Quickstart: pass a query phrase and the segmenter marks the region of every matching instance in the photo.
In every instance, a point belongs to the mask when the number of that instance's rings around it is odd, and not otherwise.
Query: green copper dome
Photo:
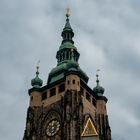
[[[36,77],[35,78],[31,80],[31,83],[32,87],[36,88],[40,88],[42,86],[43,82],[39,77],[39,70],[38,72],[39,67],[37,65]]]
[[[98,75],[96,75],[97,79],[96,81],[97,85],[96,86],[93,90],[96,95],[101,96],[104,94],[105,89],[99,85],[99,82]]]
[[[67,48],[69,49],[73,49],[77,50],[78,49],[74,46],[75,45],[70,42],[66,42],[62,44],[59,49],[60,50]]]

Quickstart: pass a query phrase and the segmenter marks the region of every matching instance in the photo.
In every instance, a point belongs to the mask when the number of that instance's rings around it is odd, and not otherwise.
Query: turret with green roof
[[[37,68],[36,75],[36,77],[35,78],[31,80],[31,84],[33,88],[37,88],[37,89],[41,88],[41,87],[43,83],[43,82],[39,77],[39,66],[35,67]]]
[[[98,73],[96,76],[97,78],[96,82],[97,84],[95,88],[93,90],[95,94],[99,96],[103,96],[104,92],[105,91],[103,87],[100,86],[98,77],[99,77]]]

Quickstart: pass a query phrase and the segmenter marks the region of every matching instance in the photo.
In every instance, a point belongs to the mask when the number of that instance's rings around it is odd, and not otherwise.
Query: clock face
[[[46,133],[49,137],[53,136],[58,132],[60,128],[60,124],[58,120],[53,120],[49,122],[46,129]]]

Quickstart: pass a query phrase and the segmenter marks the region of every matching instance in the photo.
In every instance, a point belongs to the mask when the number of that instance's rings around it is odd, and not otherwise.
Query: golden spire
[[[66,11],[66,16],[69,17],[70,15],[70,8],[67,8]]]

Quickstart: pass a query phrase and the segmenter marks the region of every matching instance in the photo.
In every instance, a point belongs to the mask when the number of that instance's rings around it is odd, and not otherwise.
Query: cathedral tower
[[[106,107],[107,99],[104,95],[104,88],[101,87],[99,83],[98,74],[97,75],[97,86],[92,90],[87,84],[89,78],[86,74],[80,67],[78,62],[80,54],[75,46],[73,41],[74,33],[71,27],[69,19],[69,12],[66,15],[66,23],[63,30],[61,35],[63,39],[58,51],[56,55],[57,61],[57,66],[52,69],[49,74],[48,77],[47,85],[42,86],[43,82],[39,77],[39,66],[37,66],[36,76],[31,82],[32,87],[29,91],[30,102],[29,107],[27,113],[26,126],[24,135],[23,140],[111,140],[111,134]]]

